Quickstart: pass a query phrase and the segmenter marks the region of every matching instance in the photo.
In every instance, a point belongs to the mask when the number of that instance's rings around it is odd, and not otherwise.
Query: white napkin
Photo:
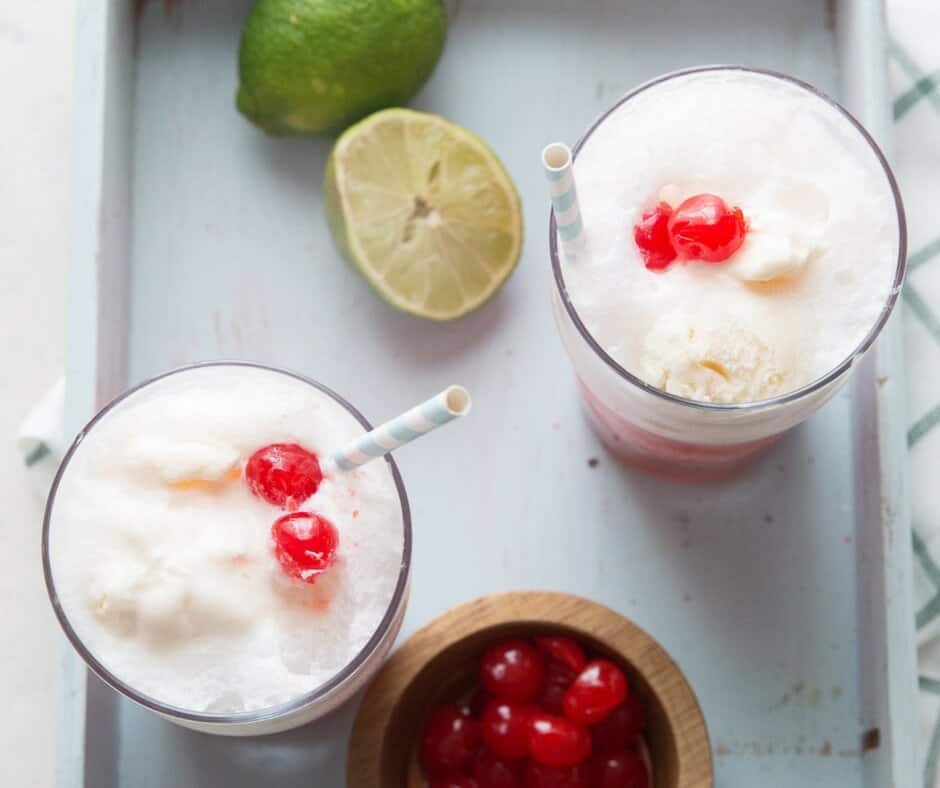
[[[63,376],[53,385],[33,408],[21,426],[16,439],[16,443],[27,467],[34,471],[31,475],[34,480],[37,491],[44,497],[49,489],[59,462],[68,446],[64,423],[65,403],[65,380]]]

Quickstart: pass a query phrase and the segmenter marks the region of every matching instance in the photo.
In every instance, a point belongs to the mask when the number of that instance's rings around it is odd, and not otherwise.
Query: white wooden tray
[[[700,698],[712,735],[718,785],[733,788],[788,786],[913,787],[915,666],[910,588],[910,536],[905,490],[901,361],[895,325],[843,393],[742,478],[716,487],[681,487],[633,475],[606,457],[581,416],[575,384],[551,322],[546,197],[537,155],[547,140],[573,140],[602,109],[633,85],[663,71],[706,62],[738,62],[790,72],[840,96],[883,141],[888,130],[882,10],[877,0],[761,0],[464,1],[455,7],[449,40],[440,67],[414,104],[462,123],[493,144],[523,195],[527,236],[523,263],[488,307],[454,325],[431,325],[392,311],[336,256],[321,213],[320,185],[329,140],[265,138],[234,111],[238,37],[251,0],[79,1],[76,79],[77,140],[74,258],[69,276],[68,353],[69,419],[74,428],[123,386],[184,362],[219,357],[254,359],[298,369],[336,388],[376,421],[457,380],[471,388],[477,404],[468,420],[400,452],[399,461],[415,513],[413,590],[403,636],[446,608],[480,594],[516,587],[574,591],[610,605],[651,631],[680,662]],[[273,738],[235,742],[186,732],[131,706],[91,677],[64,649],[59,786],[158,788],[164,786],[341,786],[354,703],[320,724]]]

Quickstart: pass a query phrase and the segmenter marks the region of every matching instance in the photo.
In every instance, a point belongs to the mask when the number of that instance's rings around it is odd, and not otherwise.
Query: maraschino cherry
[[[526,704],[494,699],[489,702],[484,709],[480,722],[483,740],[496,756],[507,759],[516,759],[526,757],[528,753],[528,742],[530,727],[530,717],[539,710]]]
[[[536,648],[548,657],[564,664],[576,673],[580,672],[587,662],[584,651],[576,641],[569,637],[563,636],[546,636],[535,639]]]
[[[430,784],[429,788],[481,788],[477,780],[469,776],[460,774],[449,774],[435,779]]]
[[[635,694],[629,693],[624,703],[617,707],[603,720],[591,726],[592,746],[595,753],[608,753],[633,748],[645,727],[645,712],[641,703]]]
[[[290,576],[311,584],[334,563],[339,540],[338,532],[330,522],[321,516],[307,512],[294,512],[278,518],[272,527],[272,534],[275,555],[285,573]]]
[[[646,765],[640,756],[634,751],[627,750],[620,753],[595,756],[589,764],[593,788],[648,788],[649,782],[649,775]]]
[[[463,773],[470,769],[480,744],[480,731],[478,721],[464,716],[454,705],[444,705],[436,708],[432,713],[425,727],[420,746],[420,761],[426,772],[433,776],[444,776]]]
[[[542,712],[532,715],[529,734],[529,754],[535,761],[550,766],[571,766],[579,763],[591,754],[591,740],[587,728],[567,718]]]
[[[323,477],[317,456],[300,445],[292,444],[273,444],[263,447],[252,454],[246,465],[245,478],[253,494],[265,501],[288,511],[294,510],[316,492]]]
[[[527,766],[525,778],[525,788],[588,788],[589,782],[589,773],[585,763],[559,767],[547,765],[531,760]]]
[[[673,209],[668,203],[661,201],[653,208],[643,213],[641,219],[634,227],[634,240],[644,260],[646,268],[650,270],[664,270],[676,259],[677,253],[671,241],[669,233],[669,223],[673,213]]]
[[[675,260],[699,260],[711,263],[719,263],[727,260],[741,247],[747,232],[747,223],[740,207],[730,207],[720,196],[704,193],[690,197],[673,209],[665,200],[643,213],[633,229],[634,240],[648,270],[665,270]]]
[[[712,194],[699,194],[684,201],[675,210],[669,222],[669,236],[678,256],[683,259],[696,259],[713,263],[724,262],[739,249],[744,240],[747,227],[742,211],[739,207],[730,208],[719,196]]]
[[[479,682],[463,689],[454,702],[435,707],[421,734],[419,756],[429,788],[650,788],[642,736],[646,716],[641,702],[629,692],[628,680],[623,669],[610,660],[596,657],[581,643],[565,634],[546,634],[532,639],[510,638],[497,641],[484,650],[480,660]]]
[[[621,669],[608,660],[598,659],[588,663],[569,688],[564,696],[563,705],[565,716],[574,721],[586,725],[600,722],[608,717],[626,698],[628,690],[627,681]]]
[[[484,654],[480,672],[482,683],[487,692],[496,698],[519,702],[527,702],[534,698],[542,684],[544,669],[544,659],[541,653],[523,640],[507,640],[496,644]]]
[[[500,758],[484,746],[479,752],[476,758],[473,769],[473,776],[479,784],[480,788],[524,788],[524,778],[525,764],[522,760]]]

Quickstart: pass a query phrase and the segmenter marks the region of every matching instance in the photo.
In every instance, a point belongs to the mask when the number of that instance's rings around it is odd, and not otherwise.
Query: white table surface
[[[42,495],[26,471],[14,445],[15,431],[32,404],[61,375],[64,347],[64,274],[68,240],[68,195],[71,160],[71,107],[73,15],[72,0],[0,0],[0,107],[4,107],[0,127],[0,344],[5,368],[0,377],[0,498],[4,503],[0,520],[0,644],[0,703],[0,785],[18,788],[53,786],[55,738],[54,701],[59,635],[46,599],[39,559]]]

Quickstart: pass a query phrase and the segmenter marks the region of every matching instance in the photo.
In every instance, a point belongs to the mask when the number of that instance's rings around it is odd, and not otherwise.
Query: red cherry
[[[420,762],[426,773],[432,776],[445,775],[455,772],[465,772],[470,768],[480,743],[480,731],[477,721],[465,717],[454,705],[443,705],[434,709],[423,730],[420,746]]]
[[[646,268],[650,270],[663,270],[676,258],[677,253],[670,238],[669,225],[673,212],[671,206],[665,202],[660,202],[653,208],[643,213],[639,222],[634,225],[634,240],[645,263]]]
[[[529,722],[532,715],[537,710],[528,705],[508,701],[492,700],[485,707],[480,722],[482,737],[487,746],[500,758],[511,759],[525,758],[528,754]]]
[[[469,776],[456,774],[451,774],[434,779],[430,784],[429,788],[481,788],[477,780]]]
[[[588,788],[589,783],[587,770],[584,764],[576,764],[571,766],[557,767],[538,763],[534,761],[530,761],[526,768],[525,783],[525,788]]]
[[[334,526],[324,518],[308,512],[295,512],[279,517],[272,526],[272,535],[275,555],[283,570],[290,576],[311,584],[334,563],[339,540],[339,535]]]
[[[591,743],[589,733],[585,727],[566,718],[540,712],[531,717],[529,740],[529,753],[533,759],[543,764],[553,766],[570,766],[584,760],[591,752]]]
[[[486,652],[481,663],[481,679],[486,690],[492,695],[501,699],[523,702],[531,700],[538,692],[541,686],[544,670],[544,657],[529,644],[519,640],[506,640],[495,645]]]
[[[742,211],[737,207],[731,208],[718,196],[706,193],[691,197],[678,206],[669,221],[668,229],[672,244],[680,258],[696,259],[708,262],[721,262],[727,260],[743,243],[747,227]]]
[[[523,788],[524,782],[524,764],[520,761],[513,761],[499,758],[490,750],[485,747],[478,753],[474,766],[473,775],[479,784],[480,788]]]
[[[297,444],[271,444],[256,451],[248,460],[245,470],[245,477],[253,494],[269,503],[288,510],[295,509],[315,493],[323,477],[317,456]]]
[[[535,639],[536,648],[547,656],[564,664],[576,673],[580,672],[586,664],[586,658],[583,650],[576,641],[571,638],[562,636],[549,636]]]
[[[614,709],[607,718],[591,726],[592,748],[595,753],[604,753],[613,752],[628,748],[634,743],[645,727],[645,712],[639,699],[633,694],[629,694],[624,703]]]
[[[565,694],[578,674],[577,672],[567,665],[555,659],[547,659],[542,687],[535,699],[535,703],[550,713],[559,715],[563,714],[563,701]]]
[[[626,679],[621,669],[608,660],[592,660],[577,677],[566,693],[563,701],[564,713],[569,719],[584,724],[597,723],[604,719],[619,705],[626,699],[628,687]]]
[[[635,752],[628,750],[618,753],[596,756],[590,761],[590,769],[592,781],[592,788],[649,788],[649,774],[643,759]]]

